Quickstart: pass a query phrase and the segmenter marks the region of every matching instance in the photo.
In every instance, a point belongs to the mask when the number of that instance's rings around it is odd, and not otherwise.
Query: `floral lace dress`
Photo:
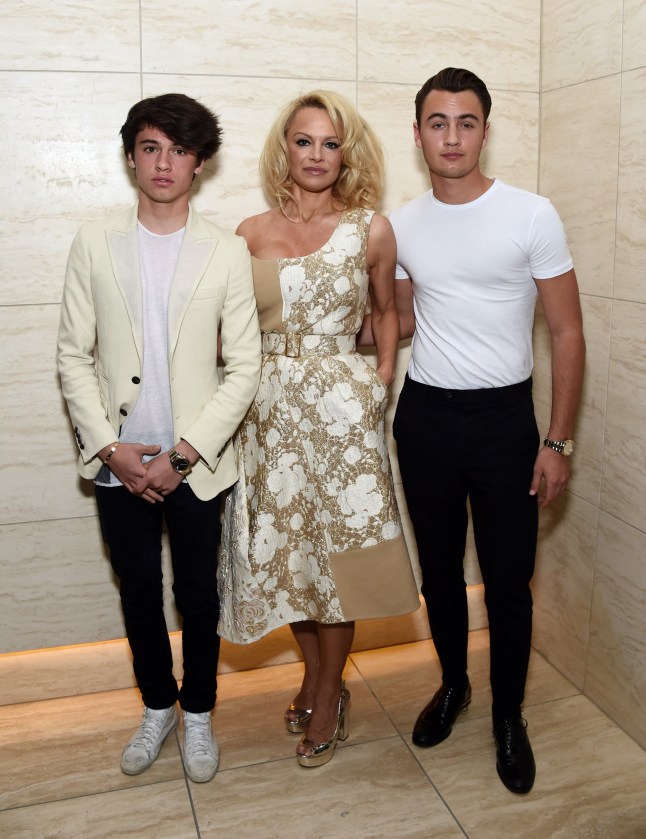
[[[388,391],[374,369],[355,350],[355,336],[361,325],[368,297],[366,250],[372,212],[360,209],[344,212],[329,241],[311,256],[254,261],[254,279],[263,343],[263,364],[259,390],[235,439],[240,478],[227,497],[218,578],[221,602],[220,636],[237,643],[248,643],[287,623],[308,620],[330,623],[403,614],[419,607],[419,599],[402,532],[384,435],[384,412]]]

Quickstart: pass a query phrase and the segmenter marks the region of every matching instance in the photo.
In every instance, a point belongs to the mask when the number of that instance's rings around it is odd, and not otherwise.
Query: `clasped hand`
[[[146,445],[135,443],[121,443],[111,456],[109,465],[113,473],[130,492],[139,496],[150,503],[162,502],[165,496],[173,492],[184,478],[172,468],[169,458],[164,456],[156,457],[161,450],[159,445]],[[154,458],[145,463],[141,462],[144,456],[151,456]]]

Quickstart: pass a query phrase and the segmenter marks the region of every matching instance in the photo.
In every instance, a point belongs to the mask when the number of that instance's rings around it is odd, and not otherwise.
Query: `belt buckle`
[[[300,357],[302,336],[301,333],[295,332],[287,332],[285,335],[285,350],[284,355],[291,358],[296,358]]]

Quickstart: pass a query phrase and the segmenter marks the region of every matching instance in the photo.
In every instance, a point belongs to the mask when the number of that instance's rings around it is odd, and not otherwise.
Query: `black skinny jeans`
[[[162,502],[150,504],[122,487],[95,487],[103,537],[109,549],[112,566],[120,581],[120,594],[127,636],[132,651],[135,676],[145,705],[153,709],[169,708],[179,698],[182,709],[194,713],[208,712],[214,707],[217,687],[216,676],[220,642],[217,633],[219,602],[216,583],[217,551],[220,539],[220,495],[208,501],[199,500],[184,481]],[[176,606],[183,620],[182,637],[184,672],[181,691],[173,675],[172,653],[163,608],[162,571],[161,562],[162,530],[164,519],[168,530],[174,581],[173,586]]]
[[[415,533],[423,579],[422,592],[426,602],[432,635],[447,684],[464,685],[467,672],[468,611],[463,565],[468,521],[467,498],[470,502],[476,548],[484,585],[490,637],[490,671],[494,718],[519,715],[524,693],[531,644],[532,598],[529,584],[534,570],[538,522],[537,497],[528,495],[539,442],[531,392],[531,380],[507,387],[478,390],[451,391],[420,384],[407,377],[397,406],[393,429],[406,499]]]

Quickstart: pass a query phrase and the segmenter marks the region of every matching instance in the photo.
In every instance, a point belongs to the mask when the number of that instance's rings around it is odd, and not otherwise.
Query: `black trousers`
[[[534,569],[538,522],[537,497],[528,495],[539,442],[531,392],[531,380],[507,387],[478,390],[450,391],[420,384],[407,377],[396,410],[393,429],[406,499],[416,538],[423,579],[422,592],[426,602],[432,635],[446,682],[460,687],[466,681],[467,663],[468,615],[463,565],[468,521],[467,498],[470,503],[477,554],[484,584],[490,636],[490,671],[494,717],[519,715],[524,693],[530,650],[532,622],[532,598],[529,585]]]
[[[182,709],[194,713],[209,711],[214,707],[217,687],[216,676],[220,642],[217,633],[219,602],[216,579],[217,551],[220,539],[220,495],[208,501],[198,500],[186,482],[182,484],[162,502],[150,504],[121,487],[96,487],[96,496],[103,537],[109,549],[112,566],[120,581],[120,593],[126,631],[133,656],[134,673],[145,705],[153,709],[169,708],[179,698]],[[172,654],[163,607],[162,571],[161,562],[162,530],[164,519],[168,530],[173,571],[175,603],[183,621],[182,644],[184,671],[181,691],[172,673]]]

